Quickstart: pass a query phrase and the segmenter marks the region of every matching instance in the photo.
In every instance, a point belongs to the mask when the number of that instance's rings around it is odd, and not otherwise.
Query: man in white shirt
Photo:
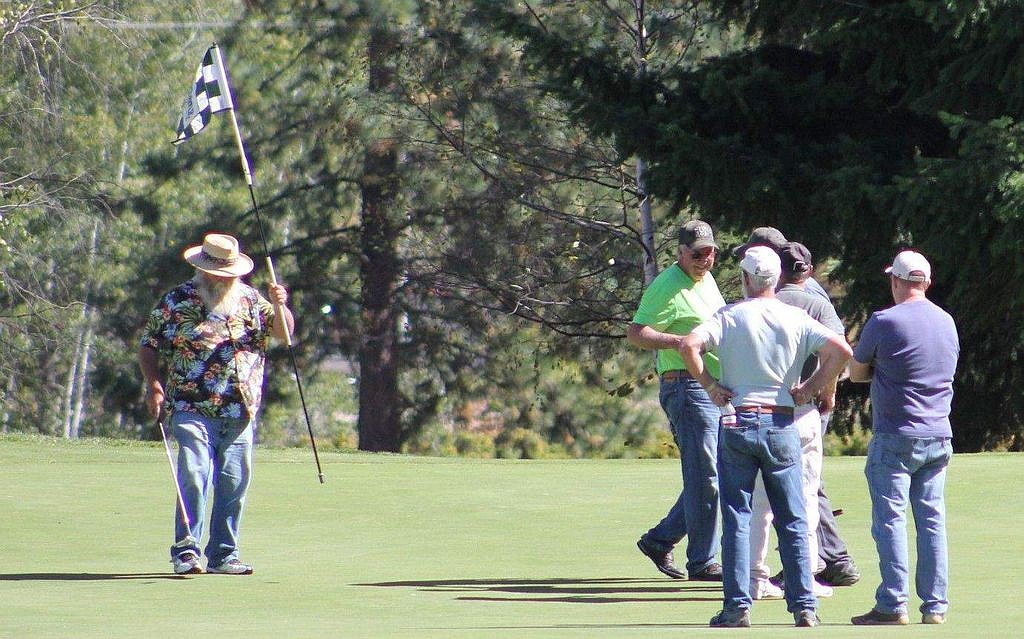
[[[781,273],[780,257],[771,248],[760,246],[748,248],[741,263],[745,300],[723,308],[684,338],[679,350],[688,371],[706,388],[713,403],[724,408],[719,436],[718,467],[724,532],[722,545],[724,609],[709,622],[712,627],[749,627],[750,591],[749,532],[752,494],[757,474],[761,473],[775,517],[785,575],[785,597],[797,626],[818,625],[809,552],[807,518],[802,486],[800,436],[793,422],[794,406],[809,402],[841,371],[852,352],[845,339],[811,318],[806,312],[775,299],[775,289]],[[720,384],[705,369],[701,353],[712,350],[719,355],[722,371]],[[802,365],[810,354],[818,354],[820,368],[804,383],[799,382]],[[736,407],[732,416],[728,406]]]

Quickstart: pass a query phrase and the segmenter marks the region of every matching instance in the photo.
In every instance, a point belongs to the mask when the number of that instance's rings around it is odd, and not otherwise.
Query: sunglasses
[[[700,250],[694,250],[690,252],[691,258],[695,260],[699,260],[711,258],[717,254],[717,250],[713,248],[708,248]]]

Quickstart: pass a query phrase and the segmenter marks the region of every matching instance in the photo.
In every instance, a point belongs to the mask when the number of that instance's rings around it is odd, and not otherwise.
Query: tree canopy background
[[[934,273],[930,297],[955,316],[962,346],[953,416],[956,447],[969,451],[1003,445],[1020,449],[1020,358],[1023,327],[1021,109],[1024,102],[1024,7],[1020,3],[971,1],[936,2],[910,1],[824,2],[733,0],[701,3],[721,26],[742,29],[744,46],[693,66],[653,69],[638,76],[612,47],[575,38],[576,24],[505,4],[478,2],[479,10],[509,35],[525,41],[528,64],[547,79],[547,89],[567,102],[574,119],[596,134],[612,137],[621,156],[639,154],[650,160],[650,188],[655,195],[684,202],[714,224],[738,231],[769,224],[810,246],[817,262],[835,265],[830,274],[852,336],[871,311],[892,303],[882,271],[899,249],[912,246],[930,258]],[[847,399],[863,396],[847,387]]]
[[[144,415],[134,354],[139,327],[160,292],[189,276],[180,251],[212,230],[235,233],[255,258],[261,249],[230,128],[220,114],[200,136],[177,148],[169,144],[178,106],[206,46],[215,39],[224,52],[279,277],[291,288],[299,322],[295,349],[312,390],[314,429],[331,444],[376,450],[497,455],[654,455],[666,451],[650,356],[620,340],[644,286],[645,268],[672,262],[677,224],[696,215],[712,222],[725,244],[739,243],[754,226],[773,225],[810,246],[854,338],[870,311],[891,304],[882,270],[900,248],[912,245],[933,261],[932,299],[954,314],[962,347],[953,416],[958,450],[1022,447],[1018,359],[1022,335],[1021,206],[1022,6],[1006,2],[600,1],[552,2],[340,1],[180,3],[172,9],[151,1],[38,2],[0,8],[0,272],[0,428],[64,435],[155,436]],[[286,361],[278,351],[269,377],[263,441],[302,445],[304,431]],[[843,384],[838,431],[854,435],[866,418],[866,388]],[[728,298],[738,296],[729,259],[717,271]]]

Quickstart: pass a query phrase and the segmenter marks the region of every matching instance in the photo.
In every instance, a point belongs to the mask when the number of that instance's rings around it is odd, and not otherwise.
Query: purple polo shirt
[[[952,384],[959,353],[957,329],[951,316],[929,300],[906,302],[874,313],[863,328],[853,356],[857,362],[872,365],[871,398],[873,432],[895,434],[917,438],[953,436],[949,417],[953,393]]]

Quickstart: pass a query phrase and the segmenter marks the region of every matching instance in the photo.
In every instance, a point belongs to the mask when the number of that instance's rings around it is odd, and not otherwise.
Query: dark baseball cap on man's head
[[[679,233],[679,242],[681,247],[685,247],[691,250],[698,250],[706,248],[712,248],[719,249],[714,239],[712,228],[709,224],[701,220],[690,220],[681,226]]]
[[[751,246],[768,246],[779,252],[787,242],[787,240],[781,231],[773,227],[767,226],[755,228],[752,232],[747,242],[733,249],[734,256],[741,257]]]
[[[812,264],[812,257],[810,251],[802,244],[798,242],[787,242],[779,252],[781,260],[782,268],[784,273],[804,273],[810,271]]]

